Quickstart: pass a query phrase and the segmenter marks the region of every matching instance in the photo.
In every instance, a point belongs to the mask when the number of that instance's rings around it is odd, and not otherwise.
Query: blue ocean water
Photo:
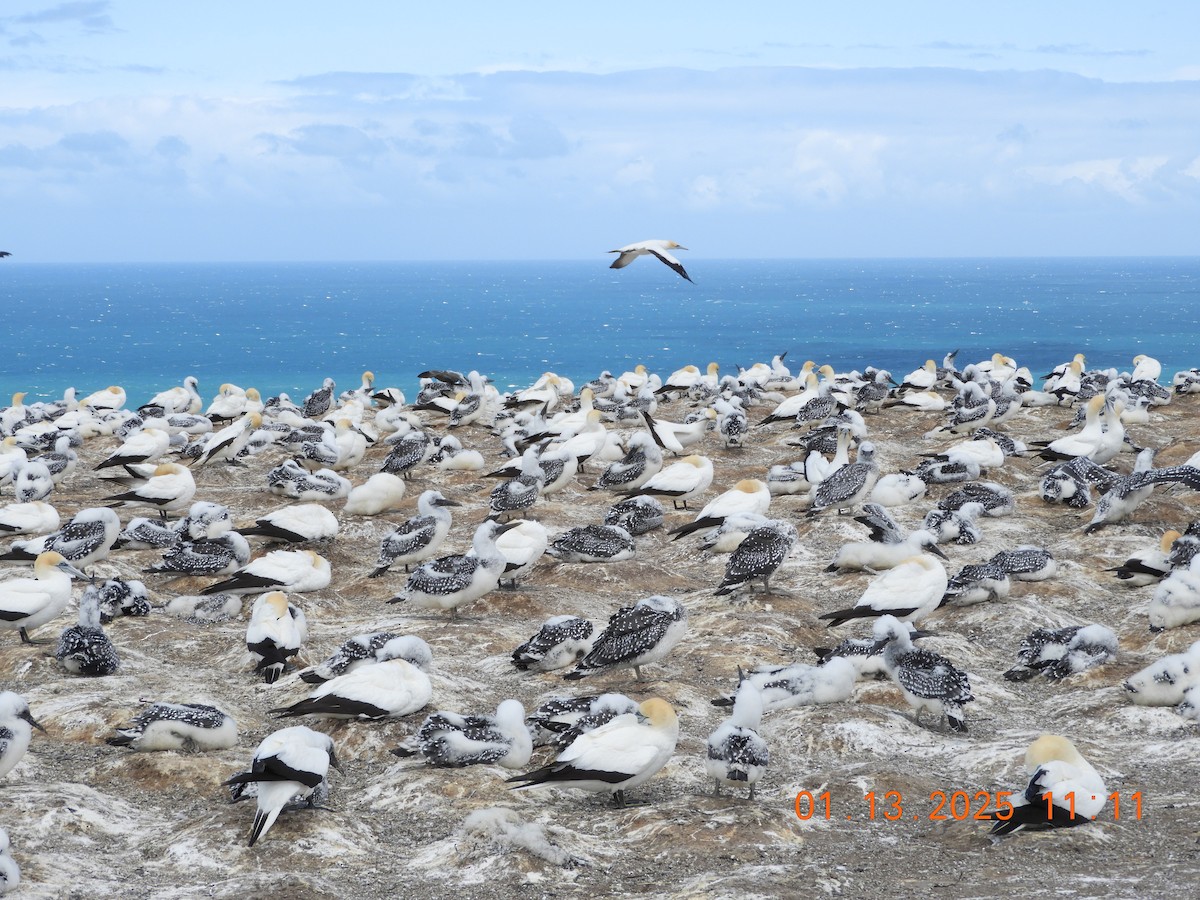
[[[1137,259],[823,260],[687,260],[695,285],[647,259],[619,272],[607,268],[606,261],[52,265],[0,262],[0,292],[5,326],[0,336],[0,398],[21,389],[38,398],[57,397],[70,385],[83,393],[121,383],[133,404],[193,373],[207,398],[225,381],[259,388],[265,397],[282,391],[301,397],[331,375],[342,388],[355,387],[364,368],[376,372],[378,386],[397,385],[413,396],[417,372],[430,367],[480,370],[502,389],[524,385],[550,369],[582,382],[606,369],[620,372],[640,362],[664,375],[685,364],[719,363],[724,373],[785,351],[794,368],[808,358],[842,369],[879,365],[901,375],[958,347],[960,366],[1002,351],[1039,374],[1077,352],[1086,352],[1089,366],[1130,368],[1133,355],[1148,353],[1163,362],[1165,375],[1200,364],[1200,257]]]

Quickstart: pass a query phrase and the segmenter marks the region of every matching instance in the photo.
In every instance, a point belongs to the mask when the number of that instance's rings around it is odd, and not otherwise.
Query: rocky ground
[[[400,511],[378,518],[340,516],[340,535],[316,550],[331,560],[334,580],[327,590],[292,597],[306,612],[311,629],[302,662],[318,662],[350,635],[383,629],[420,635],[434,648],[434,708],[482,713],[513,696],[530,708],[549,696],[611,689],[668,699],[680,713],[681,734],[675,758],[637,795],[648,804],[618,811],[596,796],[556,789],[508,792],[503,768],[436,770],[387,753],[420,724],[421,714],[387,724],[310,722],[333,737],[347,774],[333,774],[329,809],[285,814],[255,848],[245,846],[253,808],[228,802],[222,781],[246,766],[258,741],[282,724],[265,714],[307,694],[294,671],[272,686],[261,683],[245,660],[245,619],[199,626],[162,614],[118,620],[107,628],[123,659],[118,674],[94,680],[67,675],[53,658],[53,645],[23,646],[9,633],[0,642],[0,685],[23,694],[46,729],[0,789],[0,817],[22,870],[21,897],[137,898],[252,897],[529,896],[929,896],[980,897],[1046,890],[1064,896],[1149,897],[1190,891],[1200,875],[1200,749],[1196,729],[1171,710],[1134,707],[1119,686],[1130,673],[1200,637],[1197,625],[1152,636],[1145,612],[1152,588],[1126,590],[1104,570],[1199,516],[1196,493],[1161,489],[1127,523],[1084,537],[1080,514],[1037,497],[1041,461],[1013,459],[987,475],[1018,493],[1017,514],[983,521],[984,545],[947,547],[950,572],[1024,542],[1044,545],[1058,557],[1059,573],[1047,583],[1016,584],[1005,602],[938,611],[924,623],[940,633],[927,643],[968,671],[977,700],[967,708],[968,735],[917,725],[898,691],[887,682],[861,683],[851,701],[768,713],[761,728],[773,755],[757,799],[713,794],[703,772],[704,741],[725,715],[708,701],[735,686],[737,665],[806,661],[831,638],[817,614],[853,604],[870,576],[823,572],[838,546],[866,534],[848,515],[803,519],[804,497],[775,498],[771,513],[797,523],[801,541],[766,595],[714,597],[726,558],[701,556],[690,539],[671,543],[662,530],[639,539],[636,559],[609,565],[543,563],[517,591],[496,590],[455,619],[384,604],[402,584],[403,572],[367,580],[387,524],[411,514],[419,491],[433,485],[462,503],[444,553],[466,549],[494,482],[475,473],[416,472]],[[1021,790],[1024,747],[1046,730],[1068,735],[1122,797],[1119,820],[1108,806],[1093,827],[995,840],[983,821],[930,821],[932,792]],[[654,593],[678,596],[689,611],[689,632],[667,659],[646,668],[647,684],[620,673],[576,682],[514,671],[508,655],[550,615],[571,612],[603,623],[617,608]],[[106,745],[104,739],[136,713],[141,699],[212,703],[236,717],[242,736],[236,749],[208,754],[136,753]],[[1119,633],[1121,652],[1116,662],[1060,683],[1005,681],[1020,639],[1035,627],[1099,621]],[[283,504],[264,487],[279,450],[237,466],[197,469],[198,498],[226,503],[243,524]],[[726,450],[712,433],[695,449],[713,458],[717,474],[707,500],[744,477],[763,477],[769,465],[797,458],[789,428],[755,429],[745,450]],[[951,439],[924,437],[940,417],[897,409],[867,418],[884,472],[907,468]],[[1194,398],[1182,397],[1130,431],[1138,443],[1164,448],[1158,464],[1183,461],[1200,446]],[[552,531],[600,520],[613,495],[588,491],[598,467],[538,505],[532,513]],[[117,442],[99,437],[83,447],[80,467],[51,497],[64,519],[112,491],[92,470]],[[158,605],[210,582],[142,574],[157,553],[120,550],[94,567],[98,575],[143,579]],[[1068,409],[1023,410],[1006,430],[1018,438],[1058,437]],[[904,815],[869,822],[865,793],[900,792]],[[829,792],[831,811],[801,822],[793,809],[798,791]],[[500,443],[486,428],[470,426],[458,436],[498,465]],[[894,515],[910,528],[951,488],[942,486]],[[357,484],[379,469],[387,449],[379,445],[349,475]],[[472,813],[495,808],[511,811],[510,828],[480,826]],[[45,639],[73,621],[74,607],[38,634]],[[660,417],[681,421],[685,403],[662,407]],[[691,520],[691,512],[671,513],[667,527]],[[1142,794],[1141,819],[1133,818],[1134,792]]]

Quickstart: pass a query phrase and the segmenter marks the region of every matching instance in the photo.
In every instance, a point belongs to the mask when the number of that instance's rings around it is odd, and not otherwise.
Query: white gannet
[[[9,536],[24,534],[43,534],[57,530],[61,524],[60,516],[53,506],[43,501],[33,501],[26,503],[10,503],[0,509],[0,535]]]
[[[96,412],[101,412],[121,409],[126,401],[126,392],[120,386],[112,386],[92,393],[79,401],[79,406],[87,408]]]
[[[974,699],[966,673],[956,668],[944,657],[932,651],[914,647],[910,628],[892,615],[880,617],[872,630],[878,647],[883,649],[883,665],[886,672],[901,690],[907,703],[915,710],[918,724],[924,711],[930,711],[947,720],[950,728],[960,734],[968,731],[962,707]]]
[[[743,681],[736,695],[731,716],[708,736],[704,771],[714,780],[714,793],[720,794],[721,783],[749,786],[749,799],[754,799],[757,782],[761,780],[769,761],[769,751],[766,743],[758,733],[763,711],[762,697],[757,687],[750,681]]]
[[[412,564],[422,562],[435,554],[449,532],[451,525],[451,514],[448,508],[460,506],[458,502],[447,499],[437,490],[426,490],[419,496],[417,504],[417,514],[399,525],[382,540],[375,568],[368,577],[374,578],[382,575],[394,564],[402,564],[408,572]]]
[[[281,508],[258,518],[255,525],[236,529],[243,537],[254,536],[266,537],[275,542],[300,543],[331,540],[338,533],[339,527],[336,517],[324,507],[317,504],[299,504]]]
[[[504,524],[486,520],[476,530],[472,541],[473,556],[451,555],[422,563],[409,576],[404,586],[388,603],[406,602],[417,608],[448,610],[457,617],[458,609],[497,588],[507,562],[496,546],[496,538],[512,527],[514,523]]]
[[[638,712],[639,703],[618,692],[599,695],[588,695],[576,697],[553,697],[545,701],[526,717],[526,722],[534,738],[534,747],[553,746],[560,748],[568,746],[581,734],[594,730],[619,715]]]
[[[56,658],[69,673],[90,677],[100,677],[112,674],[120,668],[120,661],[115,648],[101,626],[100,601],[99,592],[88,592],[80,599],[78,624],[64,629],[61,634],[54,654]]]
[[[45,732],[43,726],[35,720],[25,698],[11,691],[0,691],[0,778],[2,778],[18,764],[27,751],[31,740],[33,727]]]
[[[21,881],[19,867],[15,861],[9,854],[10,844],[6,829],[0,828],[0,895],[3,895],[19,887]],[[0,251],[0,258],[11,255],[4,251]]]
[[[598,793],[612,793],[617,807],[625,807],[625,792],[646,782],[666,764],[674,753],[679,731],[678,718],[669,703],[659,698],[650,698],[639,705],[637,712],[618,715],[605,724],[576,738],[551,764],[531,772],[509,778],[515,789],[550,783]]]
[[[139,413],[157,410],[165,417],[177,414],[198,414],[203,406],[203,401],[198,389],[198,379],[194,376],[188,376],[184,378],[182,386],[176,386],[156,394],[138,409]]]
[[[606,512],[603,524],[620,526],[632,536],[644,534],[662,526],[665,518],[665,510],[656,498],[649,496],[634,496],[613,504]]]
[[[63,611],[71,597],[71,577],[86,577],[60,554],[52,550],[39,553],[34,563],[32,578],[15,578],[0,582],[0,630],[18,630],[22,643],[32,643],[27,632],[50,621]]]
[[[301,672],[299,677],[308,684],[320,684],[347,673],[358,667],[373,664],[391,659],[404,659],[422,671],[429,671],[433,661],[431,649],[425,641],[413,635],[397,635],[386,631],[361,634],[346,641],[324,661]]]
[[[840,702],[851,697],[861,672],[853,661],[842,656],[832,655],[818,665],[795,663],[785,666],[758,666],[746,673],[739,672],[741,683],[750,683],[760,692],[760,700],[764,712],[801,706]],[[733,705],[736,693],[711,700],[713,706],[726,707]]]
[[[274,550],[250,562],[227,579],[205,588],[200,592],[204,595],[223,593],[245,594],[269,591],[286,591],[300,593],[321,590],[329,585],[331,578],[331,568],[328,560],[311,550],[304,551]]]
[[[512,664],[521,671],[548,672],[571,665],[591,651],[595,638],[593,622],[573,615],[556,615],[545,621],[536,633],[512,652]]]
[[[1139,587],[1158,583],[1170,573],[1172,568],[1168,558],[1175,541],[1182,536],[1178,530],[1170,529],[1165,532],[1159,542],[1155,547],[1135,553],[1118,566],[1105,570],[1115,572],[1115,577],[1129,587]]]
[[[175,511],[188,507],[194,498],[197,488],[192,474],[187,467],[176,463],[166,463],[157,466],[148,480],[129,491],[103,498],[111,507],[146,506],[157,509],[162,517],[169,511]]]
[[[289,706],[268,710],[271,714],[286,717],[307,715],[339,719],[376,720],[408,715],[425,707],[432,697],[432,686],[425,672],[405,659],[391,658],[372,665],[357,666],[318,685],[307,698]]]
[[[349,515],[372,516],[397,508],[405,493],[405,482],[401,477],[385,472],[381,472],[373,475],[365,482],[350,489],[346,495],[346,501],[343,511]]]
[[[510,699],[500,702],[494,715],[464,715],[447,711],[439,711],[427,717],[414,736],[391,752],[400,757],[421,755],[429,765],[458,768],[482,764],[492,764],[511,769],[520,768],[528,764],[533,748],[532,738],[525,724],[524,706],[518,701]]]
[[[262,417],[260,413],[250,412],[220,431],[209,435],[200,456],[195,461],[194,466],[202,466],[211,462],[224,461],[230,464],[238,464],[237,457],[246,446],[253,432],[262,425]]]
[[[701,440],[706,433],[716,425],[717,412],[709,407],[688,417],[689,421],[677,423],[654,419],[648,412],[641,412],[652,437],[661,450],[667,450],[677,455],[687,447]]]
[[[297,654],[307,635],[307,622],[302,610],[288,602],[286,595],[281,591],[271,591],[260,596],[252,607],[246,634],[247,649],[256,660],[255,672],[262,672],[265,683],[273,684],[287,667],[289,658]]]
[[[303,726],[294,726],[276,731],[266,737],[256,749],[249,772],[240,773],[225,781],[225,785],[257,784],[257,807],[250,835],[249,846],[253,846],[271,827],[280,813],[295,796],[309,797],[324,780],[331,765],[341,771],[335,752],[332,738]]]
[[[247,400],[247,392],[237,385],[230,383],[225,383],[220,385],[217,393],[203,414],[214,422],[230,421],[244,414],[246,410]]]
[[[1200,620],[1200,557],[1194,557],[1188,568],[1175,568],[1156,585],[1148,609],[1150,631],[1157,632],[1171,628],[1177,628]]]
[[[622,459],[609,465],[589,490],[600,490],[631,491],[641,487],[662,469],[663,461],[662,454],[649,432],[638,431],[628,439],[626,454]]]
[[[506,565],[500,580],[501,586],[507,581],[507,586],[515,590],[520,580],[529,575],[548,548],[549,536],[546,527],[534,520],[519,519],[512,521],[513,528],[508,530],[496,539],[496,548],[505,559]]]
[[[1115,657],[1118,647],[1117,636],[1103,625],[1094,624],[1085,626],[1071,626],[1059,629],[1037,628],[1022,640],[1018,653],[1018,664],[1004,673],[1004,677],[1011,681],[1025,681],[1039,673],[1051,680],[1059,680],[1106,663]]]
[[[946,592],[948,577],[943,564],[928,554],[921,553],[914,556],[873,579],[854,607],[823,614],[817,618],[828,621],[830,628],[856,618],[890,616],[905,622],[916,622],[937,608]]]
[[[13,462],[14,480],[14,497],[17,502],[23,503],[44,500],[53,492],[55,486],[53,478],[48,467],[36,459],[27,460],[17,459]]]
[[[170,434],[152,422],[146,424],[144,428],[128,438],[118,449],[95,467],[97,470],[118,466],[124,467],[141,464],[157,463],[160,457],[170,449]]]
[[[181,704],[166,702],[155,702],[136,715],[129,724],[118,728],[115,735],[105,740],[109,745],[129,748],[136,751],[163,751],[172,750],[195,752],[229,749],[236,745],[238,735],[236,723],[231,716],[212,706],[197,704]]]
[[[658,595],[640,600],[632,606],[620,608],[610,619],[604,630],[596,639],[591,650],[579,663],[576,669],[564,676],[567,680],[576,680],[598,672],[633,667],[637,681],[642,681],[641,666],[662,659],[680,641],[687,629],[687,610],[680,601]]]
[[[636,553],[635,543],[630,533],[620,526],[592,524],[573,528],[556,536],[545,552],[562,562],[579,563],[618,562],[633,558]]]
[[[714,594],[719,596],[731,593],[739,586],[745,584],[751,592],[753,579],[763,579],[764,592],[770,593],[769,579],[777,571],[794,547],[798,540],[798,534],[794,526],[783,520],[770,520],[762,525],[751,530],[732,552],[727,562],[724,577]]]
[[[1025,754],[1025,768],[1030,777],[1027,785],[1009,811],[989,813],[986,818],[996,820],[989,833],[999,836],[1023,830],[1040,830],[1081,825],[1094,820],[1107,803],[1108,793],[1104,780],[1068,739],[1059,735],[1043,734],[1029,746]]]
[[[674,540],[698,532],[703,536],[721,524],[727,516],[740,513],[750,513],[765,514],[770,506],[771,492],[766,482],[758,479],[743,479],[732,488],[712,500],[703,507],[692,522],[678,527],[668,532]]]
[[[1132,702],[1139,705],[1154,706],[1178,705],[1182,700],[1184,692],[1194,685],[1200,684],[1200,641],[1196,641],[1184,652],[1165,656],[1126,679],[1123,686]]]
[[[687,508],[687,501],[698,497],[704,493],[713,481],[713,463],[709,458],[697,455],[689,455],[678,462],[666,467],[646,481],[642,486],[630,493],[635,496],[648,495],[671,498],[676,509]]]

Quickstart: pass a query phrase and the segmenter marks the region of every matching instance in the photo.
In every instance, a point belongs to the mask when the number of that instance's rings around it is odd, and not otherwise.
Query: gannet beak
[[[460,507],[462,503],[446,498],[443,498],[433,501],[433,505],[441,507]]]
[[[916,639],[934,636],[937,636],[937,632],[920,629],[914,629],[910,634],[910,639]]]
[[[931,544],[926,549],[927,551],[943,559],[947,560],[949,559],[944,552],[940,550],[936,544]]]
[[[29,723],[33,727],[46,734],[46,732],[43,726],[35,720],[29,710],[26,710],[19,715],[19,718],[23,719]]]
[[[90,577],[72,565],[68,562],[64,560],[63,562],[59,563],[57,567],[73,577],[83,579],[87,579]]]

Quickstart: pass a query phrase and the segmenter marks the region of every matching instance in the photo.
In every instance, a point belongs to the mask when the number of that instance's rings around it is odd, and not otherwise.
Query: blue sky
[[[451,5],[370,2],[78,0],[62,3],[7,0],[0,9],[0,246],[22,261],[94,261],[589,258],[631,241],[660,236],[685,243],[693,258],[1195,254],[1200,230],[1200,5],[1189,2],[932,3],[710,3],[631,5],[461,2]]]

